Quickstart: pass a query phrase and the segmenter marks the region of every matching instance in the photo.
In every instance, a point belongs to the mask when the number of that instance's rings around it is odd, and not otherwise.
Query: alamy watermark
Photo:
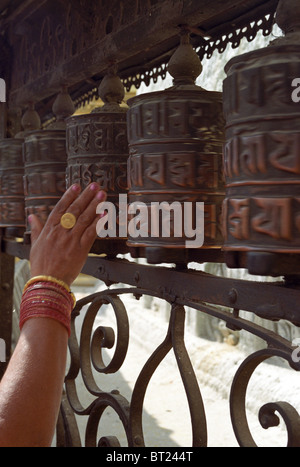
[[[97,235],[101,238],[124,238],[128,236],[135,239],[142,238],[157,238],[161,237],[166,238],[184,238],[185,248],[201,248],[204,243],[204,202],[187,202],[181,203],[175,200],[173,203],[163,202],[153,202],[149,204],[139,201],[128,203],[128,198],[126,194],[119,194],[118,211],[115,203],[107,201],[99,204],[97,208],[97,214],[102,215],[97,224]]]
[[[6,361],[6,344],[4,340],[5,339],[0,339],[0,363],[5,363]]]
[[[292,98],[293,102],[298,103],[300,102],[300,78],[295,78],[292,82],[292,87],[294,87],[295,88],[293,92],[292,93]]]
[[[6,103],[6,84],[4,79],[0,78],[0,102],[4,103],[5,101]]]

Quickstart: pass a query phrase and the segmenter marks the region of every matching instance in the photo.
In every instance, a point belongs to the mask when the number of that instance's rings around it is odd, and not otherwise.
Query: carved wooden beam
[[[141,73],[153,59],[169,53],[179,44],[179,24],[188,24],[198,34],[203,34],[214,28],[220,29],[225,23],[234,29],[240,16],[249,15],[249,22],[257,10],[268,12],[275,10],[278,0],[267,0],[262,6],[260,0],[235,1],[227,0],[192,0],[188,2],[181,0],[136,0],[128,2],[116,0],[98,3],[85,0],[68,1],[56,0],[46,0],[42,2],[27,1],[27,8],[18,8],[2,25],[11,48],[11,82],[9,97],[10,107],[19,106],[23,107],[30,101],[39,102],[56,94],[63,83],[76,87],[87,80],[94,79],[95,83],[102,78],[112,61],[117,61],[120,77],[126,76],[126,70],[141,68]],[[10,65],[7,61],[4,66]]]

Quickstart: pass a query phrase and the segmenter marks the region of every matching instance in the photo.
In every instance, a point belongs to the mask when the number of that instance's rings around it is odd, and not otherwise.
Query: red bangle
[[[48,309],[50,310],[54,310],[55,312],[59,312],[67,318],[70,318],[70,314],[68,309],[66,307],[62,306],[59,304],[50,300],[46,300],[44,299],[41,301],[37,299],[38,300],[33,300],[29,302],[24,302],[22,305],[22,309],[26,312],[30,309],[50,308]]]
[[[70,315],[72,310],[71,309],[70,304],[65,298],[57,296],[52,293],[50,294],[44,293],[41,291],[36,292],[32,292],[25,295],[27,296],[23,296],[22,300],[24,304],[36,303],[44,305],[50,305],[54,306],[64,312],[68,315]]]
[[[61,323],[67,329],[69,337],[71,333],[70,325],[71,319],[71,313],[74,306],[74,296],[69,293],[66,289],[59,284],[46,281],[38,281],[28,284],[24,289],[20,309],[20,330],[26,321],[32,318],[51,318]]]
[[[43,309],[44,308],[40,308],[35,310],[31,309],[27,311],[23,311],[22,316],[21,318],[20,316],[20,329],[22,330],[24,323],[30,319],[37,318],[48,318],[53,319],[58,322],[62,324],[66,329],[68,333],[69,338],[71,333],[70,324],[70,319],[66,317],[62,314],[61,313],[47,308]]]
[[[52,291],[57,294],[59,294],[68,299],[73,310],[75,303],[73,294],[68,292],[62,287],[60,285],[49,282],[37,282],[25,288],[23,294],[24,296],[29,293],[33,291],[40,290],[40,289],[44,290],[46,289]]]

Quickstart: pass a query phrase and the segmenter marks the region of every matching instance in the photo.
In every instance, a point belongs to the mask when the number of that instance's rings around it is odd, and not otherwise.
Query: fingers
[[[31,216],[29,221],[31,225],[32,239],[31,260],[31,273],[34,275],[44,274],[52,276],[62,280],[70,285],[80,272],[92,245],[97,237],[96,226],[99,216],[97,213],[97,206],[106,199],[106,195],[100,188],[98,184],[94,183],[90,185],[81,193],[80,185],[74,185],[68,189],[52,211],[44,227],[42,223],[37,216]],[[61,217],[67,213],[72,213],[76,218],[76,222],[73,228],[64,228],[61,224]]]
[[[73,228],[69,230],[69,234],[79,239],[84,233],[89,226],[94,223],[95,220],[98,219],[97,212],[97,206],[106,199],[106,193],[100,190],[100,185],[93,183],[88,186],[80,196],[68,207],[67,211],[75,216],[76,220],[76,224]],[[96,236],[96,230],[92,233]]]
[[[91,247],[96,239],[97,237],[97,224],[99,220],[100,215],[97,215],[94,219],[92,223],[86,228],[82,235],[81,240],[81,245],[83,246],[87,246]]]
[[[79,185],[75,184],[70,187],[56,205],[48,219],[47,226],[55,226],[60,224],[61,218],[65,213],[72,213],[76,218],[79,225],[81,224],[86,225],[93,213],[95,216],[95,212],[91,206],[90,208],[90,204],[93,200],[96,205],[105,198],[105,194],[97,183],[91,183],[81,194],[81,189]],[[99,200],[94,200],[98,195],[99,192]],[[90,222],[92,222],[92,217]]]
[[[81,189],[79,185],[75,184],[70,187],[56,205],[49,216],[44,229],[45,235],[53,235],[54,231],[60,231],[73,236],[81,242],[81,238],[87,229],[89,229],[89,234],[85,238],[97,237],[95,226],[93,232],[91,231],[94,225],[99,218],[96,212],[98,204],[106,200],[106,193],[100,189],[100,186],[96,183],[91,183],[81,194]],[[72,213],[76,218],[76,223],[74,227],[68,230],[63,228],[60,223],[62,216],[67,213]],[[32,242],[36,241],[43,228],[37,216],[32,216]]]
[[[72,213],[77,219],[76,228],[80,228],[80,226],[85,226],[95,218],[96,210],[96,206],[100,201],[105,196],[103,191],[100,191],[100,187],[97,183],[92,183],[85,189],[81,196],[76,199],[68,208],[68,212]]]
[[[97,214],[97,206],[106,199],[106,195],[103,191],[99,191],[90,202],[87,206],[82,212],[77,219],[76,224],[72,232],[82,234],[94,221],[99,219],[99,216]],[[74,208],[71,206],[69,211],[73,212],[72,208]]]
[[[58,202],[53,210],[50,215],[48,219],[49,220],[55,224],[58,224],[63,214],[67,212],[70,206],[78,197],[81,191],[81,189],[80,185],[76,184],[74,184],[69,188]]]

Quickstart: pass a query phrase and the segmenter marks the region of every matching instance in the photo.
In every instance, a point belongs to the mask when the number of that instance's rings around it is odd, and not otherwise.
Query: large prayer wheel
[[[65,87],[62,91],[58,96],[53,106],[53,111],[57,118],[56,122],[44,130],[35,131],[25,138],[23,149],[25,176],[24,174],[25,208],[26,220],[30,214],[36,214],[44,224],[56,204],[66,190],[66,174],[67,164],[66,141],[66,128],[65,119],[74,112],[74,107]],[[30,232],[28,223],[25,235],[25,239],[29,236]]]
[[[41,123],[37,113],[32,105],[30,104],[22,119],[22,126],[24,130],[17,134],[12,138],[5,138],[0,141],[0,228],[5,229],[5,235],[9,237],[18,237],[22,238],[24,234],[26,225],[25,214],[24,183],[23,185],[24,170],[24,166],[22,148],[25,136],[38,129]]]
[[[130,108],[128,115],[128,134],[130,153],[128,166],[129,188],[129,201],[133,215],[129,216],[129,222],[137,225],[138,229],[129,228],[128,244],[137,256],[145,256],[149,262],[157,263],[166,261],[177,262],[201,258],[201,252],[220,250],[223,242],[221,231],[221,213],[225,190],[222,172],[222,148],[224,141],[224,125],[221,93],[207,91],[195,85],[195,80],[202,70],[199,58],[189,42],[189,36],[185,31],[182,36],[181,44],[169,62],[168,70],[174,79],[174,86],[164,91],[150,93],[138,96],[128,101]]]
[[[22,153],[22,139],[7,138],[0,141],[0,213],[0,227],[6,229],[6,234],[19,237],[22,237],[25,230],[24,190],[23,185],[24,167]]]
[[[295,78],[300,78],[300,52],[299,37],[300,11],[299,2],[280,1],[277,13],[277,22],[287,35],[274,41],[269,47],[242,55],[231,60],[226,67],[227,78],[224,83],[224,105],[226,121],[226,142],[224,154],[224,168],[226,180],[226,196],[223,213],[226,260],[228,267],[246,267],[251,274],[268,275],[300,274],[300,107],[293,97]]]
[[[83,189],[92,182],[97,182],[107,194],[107,203],[113,208],[108,212],[109,219],[107,223],[111,226],[110,230],[105,227],[109,225],[103,225],[103,230],[98,232],[98,237],[91,252],[114,255],[128,251],[127,244],[126,225],[121,227],[119,213],[120,195],[127,195],[127,171],[128,149],[126,114],[127,108],[119,106],[124,98],[125,91],[120,79],[115,73],[114,67],[103,79],[99,88],[99,94],[104,103],[103,107],[98,107],[91,114],[76,115],[67,120],[67,151],[68,155],[67,184],[69,186],[74,183],[80,184]],[[124,200],[124,210],[126,216],[127,200]],[[112,210],[115,210],[115,216],[112,216]]]

